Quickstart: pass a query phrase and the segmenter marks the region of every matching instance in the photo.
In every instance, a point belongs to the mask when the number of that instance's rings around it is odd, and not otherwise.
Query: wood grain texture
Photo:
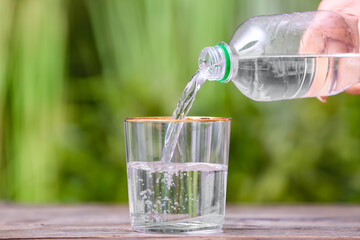
[[[360,239],[360,206],[228,206],[225,223],[222,232],[209,235],[200,234],[184,235],[145,234],[133,232],[129,224],[129,215],[127,206],[105,205],[35,206],[26,205],[0,204],[0,239],[109,239],[181,239],[185,238],[200,239],[305,239]]]

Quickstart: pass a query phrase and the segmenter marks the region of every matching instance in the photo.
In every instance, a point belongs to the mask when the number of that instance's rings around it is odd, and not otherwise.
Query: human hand
[[[355,43],[357,43],[356,49],[354,49],[358,54],[359,52],[359,40],[360,20],[359,22],[360,16],[360,1],[358,0],[323,0],[320,4],[318,9],[321,10],[329,10],[340,13],[340,14],[349,16],[348,17],[349,24],[353,29],[357,30],[357,36],[351,36],[356,40]],[[359,83],[352,86],[344,91],[350,94],[355,94],[359,95],[360,93],[360,83]],[[356,75],[358,76],[351,76],[358,78],[360,81],[360,75]],[[344,38],[347,35],[343,35]]]
[[[324,54],[359,53],[360,5],[360,0],[323,0],[320,4],[318,10],[328,10],[339,14],[331,14],[327,12],[319,12],[315,17],[305,33],[302,40],[302,44],[300,48],[300,53]],[[339,90],[347,89],[344,91],[351,94],[360,94],[360,84],[351,85],[360,81],[360,60],[354,61],[354,58],[341,58],[337,63],[338,72],[336,77],[338,80],[336,88]],[[327,95],[330,86],[323,85],[326,78],[333,79],[332,72],[325,71],[335,63],[324,59],[317,59],[317,65],[318,69],[324,69],[324,71],[316,71],[314,78],[314,82],[309,91],[309,96],[322,94]],[[320,100],[325,100],[327,97],[321,97]],[[330,85],[332,81],[327,81]],[[347,86],[352,85],[351,88]]]

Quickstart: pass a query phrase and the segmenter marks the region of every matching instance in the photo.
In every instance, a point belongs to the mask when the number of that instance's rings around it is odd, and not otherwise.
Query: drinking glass
[[[188,117],[183,120],[173,120],[168,117],[149,117],[145,118],[131,118],[125,119],[125,128],[128,186],[131,225],[135,231],[146,232],[185,233],[197,231],[217,231],[221,229],[224,220],[225,210],[229,144],[230,128],[230,119],[214,117]],[[162,159],[166,131],[170,123],[175,124],[181,124],[181,129],[175,149],[171,159]]]

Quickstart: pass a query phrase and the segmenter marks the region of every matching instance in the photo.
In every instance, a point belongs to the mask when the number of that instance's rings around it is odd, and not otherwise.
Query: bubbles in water
[[[157,223],[160,229],[173,228],[177,226],[182,227],[186,224],[189,228],[196,227],[201,223],[205,227],[221,226],[223,220],[225,207],[225,192],[227,169],[227,165],[204,163],[164,163],[159,162],[132,162],[128,163],[128,173],[130,188],[130,212],[134,220],[133,224],[152,227]],[[169,169],[169,165],[173,166]],[[137,181],[141,179],[144,181]]]

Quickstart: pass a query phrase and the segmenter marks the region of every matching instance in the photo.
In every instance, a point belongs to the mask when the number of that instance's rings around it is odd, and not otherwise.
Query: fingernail
[[[324,103],[326,103],[327,99],[327,97],[325,96],[321,96],[317,97],[317,99]]]

